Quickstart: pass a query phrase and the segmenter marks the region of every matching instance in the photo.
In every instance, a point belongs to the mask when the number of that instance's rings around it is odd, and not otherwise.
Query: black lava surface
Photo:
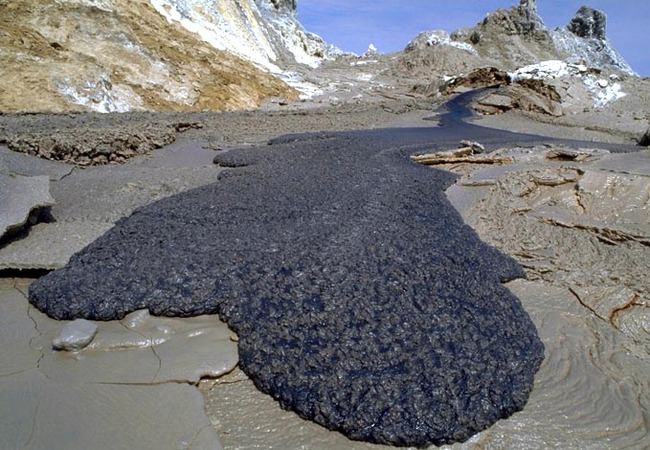
[[[523,275],[518,264],[481,241],[448,202],[443,191],[454,182],[454,175],[412,163],[407,156],[415,150],[435,150],[435,128],[282,137],[264,147],[231,151],[218,157],[215,162],[229,167],[218,182],[142,207],[70,260],[69,265],[36,281],[30,289],[30,301],[40,310],[57,319],[117,320],[133,310],[147,308],[155,315],[184,316],[218,313],[239,336],[240,365],[261,389],[298,414],[355,439],[397,445],[423,446],[464,440],[524,407],[544,352],[534,326],[518,300],[500,283]]]

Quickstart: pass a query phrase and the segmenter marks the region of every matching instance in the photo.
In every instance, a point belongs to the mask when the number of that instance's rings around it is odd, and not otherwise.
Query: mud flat
[[[269,125],[250,131],[242,128],[231,141],[214,136],[214,130],[190,129],[174,144],[124,164],[82,169],[3,151],[1,161],[15,173],[49,176],[54,205],[51,211],[57,222],[39,223],[0,249],[5,270],[2,282],[2,360],[10,362],[2,372],[2,424],[2,447],[50,448],[58,443],[67,448],[105,447],[123,448],[137,442],[140,448],[219,448],[219,439],[226,449],[269,448],[381,448],[347,439],[283,410],[269,397],[259,393],[238,369],[223,377],[237,362],[231,357],[237,338],[211,317],[195,319],[152,319],[140,311],[125,321],[102,324],[91,346],[77,352],[54,352],[50,346],[65,324],[48,319],[29,306],[25,294],[31,281],[24,272],[7,271],[27,259],[31,269],[61,267],[75,250],[79,250],[137,207],[215,180],[219,170],[211,162],[217,148],[261,139],[278,127],[301,126],[317,132],[324,116],[345,128],[344,115],[311,115],[303,112],[251,113]],[[547,158],[553,148],[529,146],[502,151],[513,163],[499,168],[455,163],[446,168],[463,175],[448,192],[449,198],[482,239],[520,261],[528,278],[507,283],[535,323],[547,351],[526,408],[454,448],[477,448],[647,448],[650,440],[650,388],[646,374],[650,371],[647,275],[648,249],[648,153],[611,155],[593,146],[580,151],[588,156]],[[413,117],[388,113],[381,107],[376,125],[411,121]],[[232,131],[246,123],[246,118],[231,121]],[[612,215],[612,201],[621,206],[619,216]],[[103,423],[102,433],[87,433]],[[112,207],[101,207],[102,194]],[[534,122],[527,131],[536,132]]]

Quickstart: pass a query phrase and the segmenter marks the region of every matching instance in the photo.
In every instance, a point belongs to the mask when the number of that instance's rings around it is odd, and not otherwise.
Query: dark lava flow
[[[139,209],[71,259],[68,265],[37,280],[30,289],[30,302],[55,319],[117,320],[133,310],[147,308],[155,315],[184,316],[218,313],[239,336],[240,365],[261,390],[273,396],[282,406],[351,438],[384,444],[421,446],[463,441],[525,405],[544,351],[530,318],[502,283],[523,275],[515,261],[480,241],[445,198],[444,190],[456,180],[452,174],[411,163],[409,154],[453,146],[461,139],[476,139],[492,147],[504,142],[540,141],[539,137],[492,130],[461,122],[463,96],[457,112],[448,113],[442,127],[283,136],[267,146],[231,151],[217,157],[215,163],[234,168],[223,172],[219,182],[168,198]]]

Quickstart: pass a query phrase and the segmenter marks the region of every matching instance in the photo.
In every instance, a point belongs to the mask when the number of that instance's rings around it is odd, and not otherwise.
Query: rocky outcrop
[[[291,12],[295,12],[297,8],[297,0],[270,0],[274,7],[279,10],[286,10]]]
[[[606,15],[602,12],[586,6],[582,6],[566,27],[554,29],[551,33],[553,41],[559,52],[583,60],[591,67],[621,71],[634,74],[633,70],[618,51],[614,49],[607,37],[606,30]]]
[[[494,67],[485,67],[477,69],[466,75],[453,78],[448,82],[443,92],[447,94],[467,90],[490,87],[503,86],[510,83],[510,77],[507,73]]]
[[[561,103],[561,98],[555,88],[538,79],[521,79],[514,82],[510,74],[493,67],[478,68],[467,75],[452,78],[443,89],[442,93],[449,94],[460,93],[465,91],[490,87],[500,89],[493,89],[480,96],[473,102],[472,107],[475,111],[485,115],[499,114],[514,109],[537,112],[553,116],[559,116],[563,114]]]
[[[573,19],[567,24],[567,29],[580,38],[593,38],[602,40],[607,39],[606,32],[606,15],[600,11],[599,11],[587,6],[582,6],[578,11]]]
[[[516,83],[497,91],[491,92],[476,101],[473,107],[477,112],[487,115],[498,114],[514,109],[535,112],[557,117],[563,115],[563,110],[560,102],[559,94],[552,88],[536,80],[530,80],[520,83]]]
[[[462,41],[473,45],[479,55],[492,61],[491,65],[497,65],[506,70],[511,70],[515,68],[542,59],[551,59],[555,53],[551,37],[548,30],[537,13],[536,2],[532,0],[522,0],[518,6],[514,6],[508,9],[498,9],[487,14],[483,21],[472,28],[456,30],[451,36],[455,41]]]
[[[602,69],[609,69],[633,73],[631,67],[611,45],[606,35],[606,18],[605,14],[592,8],[583,6],[567,26],[552,30],[548,29],[538,14],[536,0],[520,0],[519,5],[506,9],[498,9],[488,14],[483,21],[472,28],[458,30],[450,35],[453,40],[471,44],[481,57],[491,59],[495,65],[508,70],[546,60],[564,59],[574,57],[584,62],[587,66]]]

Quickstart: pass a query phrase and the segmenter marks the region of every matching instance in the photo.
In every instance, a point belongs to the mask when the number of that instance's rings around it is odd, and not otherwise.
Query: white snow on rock
[[[376,64],[380,61],[376,60],[361,60],[359,61],[354,61],[350,62],[350,66],[360,66],[367,65]]]
[[[322,88],[315,84],[305,80],[301,74],[291,71],[286,71],[278,75],[279,78],[292,87],[300,92],[301,92],[300,99],[303,100],[310,99],[317,96],[323,95],[325,91]]]
[[[289,53],[295,62],[316,68],[333,48],[328,46],[317,36],[305,31],[292,13],[277,11],[271,2],[226,0],[149,0],[153,7],[171,23],[176,22],[189,31],[197,34],[206,42],[218,49],[231,52],[275,74],[282,72],[282,53]]]
[[[594,106],[601,108],[627,95],[622,89],[620,83],[609,83],[607,80],[599,79],[593,76],[589,76],[582,78],[585,85],[594,98]]]
[[[229,51],[262,67],[272,72],[280,72],[279,67],[272,62],[277,61],[277,56],[254,13],[260,14],[253,2],[241,2],[241,8],[235,0],[224,0],[217,2],[205,0],[150,0],[153,7],[171,23],[176,22],[189,31],[197,34],[206,42],[218,49]]]
[[[595,107],[601,108],[627,95],[622,89],[621,83],[615,82],[613,83],[589,73],[589,69],[586,65],[569,63],[564,61],[556,60],[550,60],[520,68],[509,74],[512,81],[531,79],[542,80],[549,80],[567,77],[575,77],[580,79],[584,84],[587,89],[592,95]],[[613,81],[618,78],[612,78]]]
[[[407,51],[414,48],[428,46],[449,46],[463,50],[475,55],[478,53],[471,44],[464,42],[460,42],[452,40],[449,33],[443,30],[434,30],[432,31],[424,31],[414,38],[406,47]]]
[[[87,79],[79,83],[67,77],[55,83],[60,93],[66,97],[71,103],[88,107],[93,111],[101,113],[136,111],[143,109],[143,103],[142,98],[133,91],[129,86],[112,84],[110,78],[106,73],[96,79]]]
[[[549,30],[551,37],[557,49],[565,53],[584,60],[592,67],[622,71],[632,75],[637,75],[629,64],[625,60],[622,56],[611,44],[608,39],[589,39],[579,38],[564,27]]]
[[[370,43],[366,51],[363,56],[366,57],[373,57],[379,54],[377,47],[372,43]]]

